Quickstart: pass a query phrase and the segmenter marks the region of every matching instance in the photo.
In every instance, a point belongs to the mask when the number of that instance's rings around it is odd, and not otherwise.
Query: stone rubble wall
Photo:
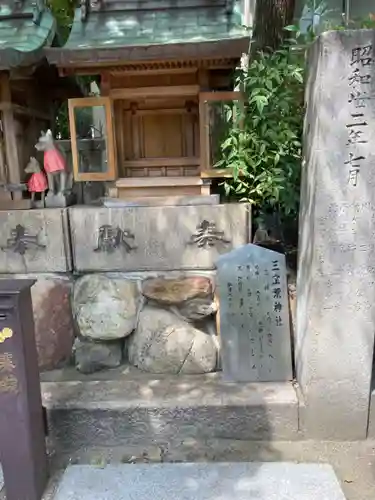
[[[197,276],[161,277],[138,280],[121,277],[110,277],[104,274],[88,274],[76,280],[73,297],[73,317],[78,328],[79,336],[75,341],[73,350],[77,369],[84,373],[90,373],[99,369],[119,366],[123,360],[144,371],[152,373],[204,373],[214,371],[217,366],[217,345],[211,336],[216,336],[215,322],[212,316],[217,311],[213,296],[213,286],[210,277]]]
[[[244,204],[210,205],[106,208],[98,207],[74,207],[67,209],[19,210],[0,212],[0,278],[35,278],[36,282],[32,289],[35,327],[40,369],[48,370],[60,367],[75,360],[76,368],[85,373],[117,366],[126,361],[143,370],[153,373],[204,373],[216,370],[219,366],[219,342],[216,326],[217,303],[215,299],[215,261],[220,255],[249,242],[251,233],[249,206]],[[104,242],[99,238],[102,227],[111,227],[112,232]],[[118,228],[121,236],[113,249],[110,240],[119,235]]]

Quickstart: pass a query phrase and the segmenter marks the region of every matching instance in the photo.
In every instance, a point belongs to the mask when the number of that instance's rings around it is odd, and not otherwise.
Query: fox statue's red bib
[[[48,183],[48,196],[56,195],[56,183],[57,185],[57,194],[63,194],[66,188],[66,179],[67,175],[66,161],[63,155],[55,145],[51,129],[44,133],[42,130],[38,143],[35,146],[36,150],[44,152],[44,169],[47,175]]]

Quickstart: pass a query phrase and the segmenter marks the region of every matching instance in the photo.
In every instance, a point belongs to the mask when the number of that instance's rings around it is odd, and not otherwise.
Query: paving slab
[[[299,464],[282,462],[284,463],[235,463],[205,464],[199,463],[163,464],[110,465],[102,468],[88,465],[72,465],[66,469],[54,500],[128,500],[139,498],[143,500],[169,500],[175,498],[182,500],[346,500],[331,466],[324,464]]]

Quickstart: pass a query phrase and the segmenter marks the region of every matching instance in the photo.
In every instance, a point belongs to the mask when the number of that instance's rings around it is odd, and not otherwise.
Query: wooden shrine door
[[[118,132],[119,176],[124,177],[170,177],[199,176],[200,153],[199,148],[199,108],[198,97],[184,97],[132,99],[117,101],[118,110],[117,111],[120,124]]]

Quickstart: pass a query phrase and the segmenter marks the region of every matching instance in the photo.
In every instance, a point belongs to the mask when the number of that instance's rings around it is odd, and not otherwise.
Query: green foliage
[[[233,113],[234,105],[227,105],[222,115],[227,127],[224,139],[219,138],[223,133],[213,136],[220,143],[219,154],[214,155],[216,167],[233,169],[233,180],[224,182],[225,193],[251,203],[258,212],[266,209],[277,210],[282,215],[296,215],[298,209],[300,174],[302,159],[302,133],[304,113],[303,103],[304,85],[305,56],[306,49],[320,32],[330,30],[365,28],[375,28],[375,15],[369,14],[366,18],[350,20],[338,24],[330,20],[337,17],[337,11],[328,8],[328,1],[310,0],[306,4],[312,12],[311,25],[303,37],[298,26],[289,26],[285,28],[291,37],[280,50],[273,53],[260,52],[251,55],[249,66],[239,72],[236,84],[244,91],[245,105],[240,115]],[[319,26],[313,23],[317,15],[320,20]]]
[[[65,43],[68,37],[73,20],[74,16],[74,11],[76,4],[76,0],[47,0],[47,4],[56,18],[58,26],[58,31],[62,39],[60,42]]]
[[[273,53],[259,52],[252,56],[247,68],[239,71],[236,83],[245,93],[245,105],[240,115],[233,113],[234,105],[227,105],[222,117],[228,126],[225,137],[220,142],[220,156],[214,167],[232,169],[234,179],[223,183],[226,195],[251,203],[258,212],[264,210],[279,211],[282,216],[294,216],[298,213],[301,168],[302,160],[302,134],[304,114],[303,96],[304,92],[305,58],[306,50],[316,37],[316,28],[312,24],[305,35],[301,35],[298,25],[285,27],[291,37],[281,49]],[[347,26],[334,24],[327,21],[317,31],[364,28],[375,28],[375,16],[371,14],[363,19],[351,20]],[[322,1],[315,12],[324,15],[329,12]]]
[[[373,14],[368,14],[367,18],[356,20],[355,19],[349,23],[349,28],[358,28],[371,29],[375,29],[375,15]]]
[[[68,104],[69,103],[65,102],[61,105],[57,111],[54,126],[54,131],[56,139],[70,139],[69,115],[68,112]]]
[[[221,159],[216,163],[215,167],[230,168],[233,172],[233,181],[225,182],[225,190],[228,195],[235,193],[241,200],[249,202],[256,207],[272,206],[286,214],[296,213],[298,207],[301,158],[301,144],[303,117],[304,62],[303,55],[293,42],[289,42],[285,47],[272,53],[259,52],[250,62],[247,68],[238,73],[237,84],[243,89],[245,96],[245,105],[240,113],[226,112],[225,119],[232,124],[226,138],[221,144]]]

